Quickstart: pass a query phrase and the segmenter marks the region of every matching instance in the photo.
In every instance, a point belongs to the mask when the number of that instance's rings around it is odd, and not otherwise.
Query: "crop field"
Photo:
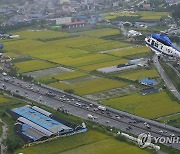
[[[52,38],[63,37],[71,35],[68,33],[58,31],[46,30],[39,31],[27,30],[29,31],[24,31],[18,32],[18,36],[19,34],[21,38],[24,39],[47,39]],[[16,32],[15,34],[17,34]]]
[[[157,120],[164,123],[168,123],[167,124],[175,127],[180,128],[180,113],[175,113],[175,114],[160,118],[160,119]]]
[[[92,79],[96,79],[99,77],[88,75],[86,76],[84,76],[70,79],[64,81],[67,82],[69,84],[73,84],[82,82],[87,81],[94,80]]]
[[[50,86],[61,89],[72,89],[74,90],[76,94],[78,94],[82,96],[83,95],[85,95],[98,92],[110,89],[121,87],[126,85],[127,84],[119,81],[117,81],[104,78],[98,78],[96,79],[95,79],[87,81],[80,82],[73,84],[66,84],[62,82],[60,82],[49,84]]]
[[[109,41],[107,40],[102,40],[104,39],[95,38],[86,36],[82,36],[80,37],[65,39],[61,40],[53,41],[52,45],[56,45],[55,46],[57,45],[67,47],[76,48],[74,47],[78,48],[82,46],[83,46],[102,44]]]
[[[164,17],[168,17],[169,13],[170,12],[162,12],[146,11],[139,11],[137,12],[133,12],[135,13],[127,12],[129,13],[125,12],[124,13],[122,12],[116,13],[104,14],[104,16],[107,20],[111,20],[116,18],[119,17],[133,17],[140,18],[137,20],[142,21],[158,21],[162,18]]]
[[[117,109],[123,110],[127,112],[141,116],[147,118],[152,118],[150,119],[156,118],[162,116],[168,115],[172,113],[179,112],[180,110],[180,103],[179,105],[176,101],[172,101],[169,97],[166,92],[159,92],[161,93],[152,94],[144,96],[139,94],[135,94],[127,96],[117,98],[113,99],[105,100],[103,102],[104,105],[107,105]]]
[[[107,62],[97,63],[99,64],[94,64],[86,66],[79,67],[79,69],[83,70],[84,71],[90,71],[97,70],[97,69],[111,66],[121,64],[127,63],[129,61],[125,59],[120,59],[116,60]]]
[[[53,62],[69,66],[75,67],[88,66],[86,65],[96,64],[104,62],[112,61],[118,59],[118,57],[113,56],[109,55],[101,54],[96,53],[98,54],[91,54],[83,56],[76,58],[67,57],[65,58],[58,58],[51,60]]]
[[[101,38],[99,37],[109,36],[113,35],[120,34],[120,30],[116,29],[106,28],[101,29],[91,30],[89,31],[81,33],[83,34],[90,37],[94,37]]]
[[[22,73],[34,71],[38,70],[43,69],[49,68],[57,66],[57,65],[44,61],[40,60],[28,60],[30,61],[20,62],[14,64],[17,69],[18,69],[18,73]]]
[[[134,55],[148,52],[151,50],[147,47],[143,46],[138,46],[140,47],[135,47],[126,49],[118,50],[120,51],[115,51],[108,53],[108,54],[121,57],[130,55]]]
[[[24,74],[24,75],[31,76],[35,78],[41,78],[49,76],[53,77],[54,76],[61,75],[59,74],[64,74],[69,72],[73,72],[73,70],[66,68],[58,66],[59,67],[49,68],[45,69],[31,72],[25,73]]]
[[[92,52],[97,52],[109,50],[114,49],[127,47],[132,46],[134,45],[124,42],[113,41],[109,41],[107,42],[96,45],[95,43],[95,45],[91,45],[80,47],[80,49],[85,50]]]
[[[118,73],[120,74],[119,76],[123,78],[126,78],[132,80],[139,80],[143,78],[158,78],[159,76],[159,75],[158,71],[154,68],[152,69],[146,69],[130,70],[122,73]]]
[[[40,81],[45,82],[49,80],[50,82],[50,80],[54,81],[51,79],[63,80],[67,80],[80,77],[87,76],[88,74],[82,72],[74,71],[75,72],[71,72],[55,75],[49,75],[48,77],[48,75],[44,77],[37,78],[37,81]]]
[[[89,52],[84,50],[78,49],[74,49],[62,46],[59,44],[58,43],[54,44],[50,42],[47,43],[34,40],[18,40],[16,41],[12,41],[6,42],[4,43],[5,47],[5,50],[7,50],[9,54],[10,53],[21,55],[27,55],[35,58],[39,58],[47,60],[53,59],[59,57],[69,57],[67,56],[74,57],[78,57],[89,53]]]
[[[15,154],[21,153],[26,154],[31,154],[44,153],[49,154],[53,153],[74,154],[86,153],[87,154],[107,154],[111,153],[115,154],[124,153],[131,154],[129,153],[139,154],[139,153],[143,154],[147,154],[148,152],[137,147],[129,144],[118,141],[113,138],[98,132],[90,130],[86,133],[73,135],[68,137],[62,138],[49,142],[21,149],[17,150]]]
[[[1,95],[0,96],[0,105],[5,103],[9,101],[8,99]]]
[[[170,120],[175,120],[180,119],[180,113],[174,113],[176,114],[166,116],[159,119],[157,119],[161,122],[165,122],[164,123],[169,121]]]
[[[114,19],[121,16],[126,17],[138,17],[138,15],[134,13],[124,13],[120,12],[122,13],[116,13],[104,14],[105,19],[110,20]]]

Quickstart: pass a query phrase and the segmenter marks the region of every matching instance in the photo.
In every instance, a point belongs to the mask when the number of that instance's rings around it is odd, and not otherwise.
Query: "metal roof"
[[[157,83],[156,80],[152,79],[144,78],[139,81],[142,83],[144,83],[150,85],[155,85]]]
[[[31,108],[49,117],[51,115],[53,114],[40,108],[36,106],[34,106]]]
[[[49,136],[53,135],[53,133],[36,124],[27,119],[23,117],[19,117],[17,120],[20,122],[21,122],[28,125],[33,128],[41,132],[47,136]]]
[[[30,121],[42,127],[43,128],[47,129],[47,130],[52,132],[53,133],[59,133],[60,131],[67,130],[72,130],[72,128],[66,126],[60,123],[55,120],[54,120],[47,116],[35,110],[28,106],[24,106],[22,107],[13,109],[12,111],[16,113]]]

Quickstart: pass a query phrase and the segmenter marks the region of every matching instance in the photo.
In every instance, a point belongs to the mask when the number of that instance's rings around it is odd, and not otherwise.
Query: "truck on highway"
[[[90,119],[94,119],[93,115],[89,114],[87,114],[88,118]]]
[[[98,109],[102,111],[106,111],[106,107],[102,106],[98,106]]]

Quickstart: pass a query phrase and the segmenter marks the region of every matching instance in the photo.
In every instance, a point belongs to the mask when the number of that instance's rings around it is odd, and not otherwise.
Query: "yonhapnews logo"
[[[147,133],[143,133],[139,135],[138,138],[138,144],[140,148],[144,148],[148,147],[151,143],[151,137],[150,133],[146,134]]]
[[[177,137],[173,134],[169,135],[171,136],[168,136],[164,137],[166,136],[154,137],[150,135],[152,134],[148,133],[149,134],[145,133],[143,133],[138,136],[138,140],[137,141],[140,148],[145,148],[149,146],[151,146],[154,144],[150,142],[152,142],[152,139],[155,144],[161,143],[159,144],[166,144],[164,143],[169,144],[180,144],[180,138],[178,135]]]

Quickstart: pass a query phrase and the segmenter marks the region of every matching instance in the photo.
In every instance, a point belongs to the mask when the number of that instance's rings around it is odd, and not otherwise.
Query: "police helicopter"
[[[162,34],[156,33],[154,34],[153,34],[149,37],[145,38],[146,46],[150,47],[152,51],[154,51],[158,56],[159,58],[162,54],[163,55],[170,57],[173,57],[179,59],[180,59],[180,49],[179,49],[173,45],[173,44],[169,38],[166,35]]]

